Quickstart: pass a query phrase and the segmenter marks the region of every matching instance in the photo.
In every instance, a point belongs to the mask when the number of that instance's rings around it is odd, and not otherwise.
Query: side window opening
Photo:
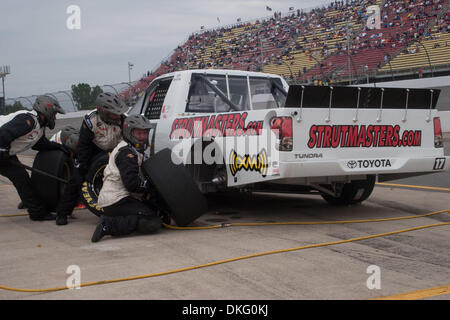
[[[144,116],[151,120],[158,119],[160,118],[161,112],[166,95],[172,81],[172,78],[165,78],[167,79],[162,79],[158,81],[155,85],[151,85],[146,95],[145,99],[146,99],[144,108],[145,112]]]
[[[209,86],[205,82],[202,78],[204,75],[197,75],[193,74],[191,80],[191,84],[189,92],[188,101],[186,108],[186,112],[199,112],[204,113],[225,112],[229,111],[230,106]],[[224,93],[227,93],[225,76],[208,75],[206,78],[211,84]]]
[[[247,80],[247,76],[228,76],[228,85],[226,75],[196,74],[192,74],[191,83],[186,108],[186,112],[206,113],[218,113],[250,110],[250,100],[254,110],[280,108],[284,106],[285,100],[285,93],[280,91],[282,84],[280,79],[263,77],[251,77]],[[250,84],[250,90],[248,86],[248,81]],[[249,96],[249,91],[251,95],[251,100]]]

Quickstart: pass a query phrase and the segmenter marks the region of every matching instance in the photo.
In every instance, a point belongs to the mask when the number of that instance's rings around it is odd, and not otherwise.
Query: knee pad
[[[130,234],[135,231],[136,231],[138,222],[138,217],[135,215],[128,216],[118,216],[114,217],[110,216],[103,216],[102,223],[107,229],[110,235],[115,236],[121,236]]]
[[[144,234],[149,234],[154,233],[159,229],[161,228],[161,220],[160,218],[156,216],[151,216],[153,217],[141,217],[138,222],[137,231]]]

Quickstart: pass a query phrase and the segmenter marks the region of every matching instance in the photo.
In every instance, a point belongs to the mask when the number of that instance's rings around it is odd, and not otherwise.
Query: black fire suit
[[[0,174],[8,178],[14,185],[23,203],[27,209],[31,220],[40,220],[45,216],[49,214],[41,200],[38,197],[33,189],[30,178],[24,167],[20,166],[20,163],[16,155],[11,155],[9,151],[11,144],[15,140],[28,134],[33,130],[36,124],[35,119],[30,113],[21,113],[0,127]],[[45,137],[45,129],[43,135],[31,148],[39,151],[60,150],[67,152],[65,148],[60,144],[50,141]],[[43,129],[44,125],[38,117],[39,124]]]
[[[71,215],[79,200],[81,191],[82,183],[84,182],[89,169],[90,164],[93,158],[99,153],[111,151],[112,150],[103,150],[94,143],[95,135],[95,129],[91,122],[91,117],[96,117],[97,113],[94,111],[84,117],[80,130],[76,165],[73,175],[69,181],[56,209],[57,215],[61,217]]]
[[[158,208],[155,202],[150,201],[140,200],[132,196],[128,196],[111,205],[103,208],[104,212],[100,225],[102,226],[104,231],[103,235],[121,236],[130,234],[136,231],[143,234],[148,234],[156,232],[161,226],[161,220],[157,213]],[[146,194],[150,188],[148,182],[139,175],[140,169],[138,161],[137,152],[132,146],[128,145],[119,149],[115,159],[115,163],[119,171],[123,186],[127,191],[133,194]]]

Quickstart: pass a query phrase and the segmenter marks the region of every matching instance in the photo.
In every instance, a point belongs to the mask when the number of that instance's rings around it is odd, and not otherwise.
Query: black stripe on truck
[[[331,86],[312,86],[290,85],[285,105],[286,108],[315,108],[330,108],[330,97],[332,93],[331,108],[358,108],[358,91],[359,93],[359,108],[374,109],[382,107],[384,109],[405,109],[408,100],[408,109],[430,109],[430,103],[432,100],[432,110],[436,107],[440,91],[439,89],[416,89],[394,88],[378,88]],[[303,105],[302,104],[302,94],[303,96]]]

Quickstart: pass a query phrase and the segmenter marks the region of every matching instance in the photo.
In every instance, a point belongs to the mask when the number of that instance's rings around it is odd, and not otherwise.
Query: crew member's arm
[[[80,130],[78,146],[78,153],[79,171],[82,176],[84,176],[87,174],[89,167],[89,163],[92,157],[93,151],[93,144],[94,134],[88,126],[84,120]]]
[[[143,179],[139,176],[139,167],[137,155],[129,148],[125,148],[120,150],[116,157],[115,162],[119,170],[122,181],[125,187],[129,192],[136,193],[145,193],[147,189],[147,181]]]
[[[5,151],[3,152],[9,151],[11,142],[16,139],[27,134],[32,131],[35,125],[35,121],[31,115],[26,113],[18,115],[11,120],[0,127],[0,149]]]
[[[37,142],[32,148],[34,150],[41,151],[60,150],[67,153],[69,152],[63,145],[53,141],[50,141],[44,134]]]

